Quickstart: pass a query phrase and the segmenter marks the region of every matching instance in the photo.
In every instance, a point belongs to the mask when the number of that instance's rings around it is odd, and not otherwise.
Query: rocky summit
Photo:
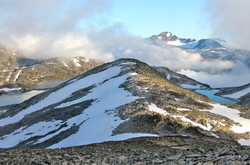
[[[215,102],[202,95],[180,87],[171,82],[161,73],[152,67],[144,63],[134,59],[121,59],[116,61],[97,67],[87,72],[56,87],[34,97],[18,105],[7,106],[0,108],[0,148],[60,148],[85,145],[110,141],[117,141],[140,137],[154,137],[181,136],[183,139],[190,138],[194,139],[192,145],[199,141],[210,142],[214,142],[224,144],[228,143],[236,145],[249,143],[250,128],[249,107],[233,106],[229,107]]]
[[[104,63],[98,60],[81,57],[54,58],[45,60],[39,59],[31,59],[24,56],[18,51],[5,48],[0,48],[0,94],[6,93],[14,91],[19,91],[32,89],[36,87],[43,86],[41,87],[52,86],[47,84],[49,82],[57,82],[56,85],[60,82],[68,80]]]

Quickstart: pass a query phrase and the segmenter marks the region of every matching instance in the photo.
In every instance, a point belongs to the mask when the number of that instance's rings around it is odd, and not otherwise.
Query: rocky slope
[[[72,78],[87,71],[88,70],[100,65],[103,64],[101,61],[86,58],[82,57],[62,58],[56,58],[44,60],[40,60],[30,59],[25,57],[20,53],[14,50],[5,49],[0,47],[0,93],[12,91],[16,91],[20,90],[33,88],[42,85],[47,82],[64,81]]]
[[[136,137],[149,136],[171,136],[175,135],[195,138],[201,140],[205,140],[211,138],[215,138],[218,143],[222,142],[227,139],[236,142],[236,140],[243,144],[249,143],[250,122],[249,115],[249,108],[244,107],[233,107],[229,108],[224,105],[216,103],[201,95],[175,85],[165,78],[165,76],[149,65],[133,59],[121,59],[114,62],[105,64],[83,74],[52,89],[46,92],[36,96],[18,105],[3,107],[0,108],[0,148],[22,147],[39,148],[57,148],[83,145],[108,141],[123,140]]]
[[[89,164],[93,165],[98,164],[102,165],[113,164],[132,164],[136,165],[155,164],[168,164],[179,165],[194,164],[198,165],[205,164],[212,164],[216,165],[225,164],[241,164],[245,165],[250,164],[249,147],[244,146],[240,146],[229,141],[224,141],[223,143],[219,143],[210,139],[207,141],[199,140],[191,138],[178,136],[174,137],[169,135],[169,137],[151,138],[144,138],[132,139],[119,142],[109,142],[69,148],[48,150],[34,149],[18,149],[0,150],[0,164],[55,164]]]
[[[215,102],[217,99],[218,103],[219,101],[216,96],[220,96],[222,100],[221,103],[237,103],[237,104],[246,106],[250,107],[250,84],[248,84],[241,86],[236,87],[216,88],[212,88],[207,84],[202,83],[190,78],[185,75],[180,74],[171,70],[166,67],[153,67],[158,71],[164,75],[168,80],[177,85],[183,88],[191,90],[199,93],[205,95],[206,95],[206,93],[210,94],[206,96],[210,97],[208,96],[215,97]]]
[[[190,78],[185,75],[181,74],[178,73],[173,71],[166,67],[155,67],[155,69],[165,76],[168,80],[177,85],[183,88],[192,90],[201,89],[211,89],[211,87],[207,84],[202,83]]]

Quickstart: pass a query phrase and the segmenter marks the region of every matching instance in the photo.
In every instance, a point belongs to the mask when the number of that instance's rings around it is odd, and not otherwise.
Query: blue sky
[[[155,46],[145,42],[144,38],[166,31],[172,32],[180,37],[197,39],[218,37],[226,40],[234,46],[250,50],[250,0],[0,0],[0,46],[5,46],[8,48],[17,50],[27,57],[36,58],[66,57],[73,56],[82,56],[101,60],[106,62],[115,60],[119,58],[130,57],[139,59],[152,65],[166,66],[175,70],[186,69],[186,73],[194,79],[202,76],[188,71],[201,70],[208,72],[203,76],[208,80],[212,79],[208,75],[211,71],[235,68],[237,76],[240,68],[227,61],[206,61],[197,54],[189,54],[176,48],[168,49]],[[247,69],[243,72],[248,76],[241,76],[248,79],[249,72]],[[231,77],[226,82],[232,79]]]
[[[169,31],[181,37],[190,37],[199,39],[202,38],[206,38],[210,37],[210,25],[208,21],[208,16],[205,11],[204,0],[112,0],[111,12],[107,13],[107,18],[110,23],[121,23],[124,27],[126,29],[135,35],[138,35],[144,37],[148,37],[154,34],[158,34],[164,31]]]

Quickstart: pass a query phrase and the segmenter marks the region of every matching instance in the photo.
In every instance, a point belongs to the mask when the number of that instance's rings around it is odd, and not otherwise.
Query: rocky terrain
[[[244,106],[219,104],[202,95],[180,87],[186,84],[203,88],[209,88],[206,84],[202,84],[186,77],[172,72],[166,68],[155,68],[134,59],[121,59],[114,62],[102,65],[43,93],[36,96],[18,105],[0,107],[0,149],[0,164],[93,164],[134,164],[138,165],[149,164],[195,164],[199,165],[226,164],[250,164],[249,147],[238,144],[249,144],[250,132],[250,109]]]
[[[183,88],[188,89],[193,91],[197,91],[202,90],[210,91],[215,94],[213,95],[215,96],[219,96],[224,97],[230,99],[236,103],[240,105],[242,105],[250,107],[250,84],[248,84],[241,86],[236,87],[216,88],[212,88],[207,84],[202,83],[190,78],[185,75],[180,74],[173,71],[166,67],[153,67],[158,71],[164,75],[165,75],[166,78],[173,83]]]
[[[185,75],[177,73],[173,71],[166,67],[155,67],[155,69],[165,76],[168,80],[177,85],[183,88],[192,90],[201,89],[208,89],[212,90],[212,88],[207,84],[202,83],[190,78]]]
[[[249,143],[250,133],[250,113],[249,108],[241,106],[236,106],[228,107],[210,100],[204,96],[186,89],[184,89],[172,83],[161,73],[152,67],[144,63],[134,59],[122,59],[102,65],[85,73],[54,88],[36,96],[18,105],[9,106],[0,108],[0,148],[18,148],[22,147],[37,148],[56,148],[85,145],[107,141],[114,141],[146,136],[155,137],[170,136],[177,135],[191,137],[205,141],[206,137],[215,138],[218,143],[227,140],[245,144]]]
[[[62,165],[71,164],[88,164],[92,165],[123,164],[143,165],[148,164],[170,164],[177,165],[181,164],[186,165],[186,164],[205,165],[219,165],[223,164],[240,165],[246,165],[250,164],[249,147],[237,145],[230,141],[226,141],[218,143],[214,138],[207,138],[207,140],[199,140],[191,137],[173,136],[168,137],[152,138],[147,137],[115,142],[109,142],[69,148],[48,150],[36,149],[16,149],[0,150],[0,164],[4,164],[8,165],[15,164],[35,164],[39,165],[54,164]]]
[[[39,86],[46,84],[48,82],[60,82],[68,80],[93,68],[104,63],[97,60],[80,57],[59,58],[47,59],[46,60],[32,59],[27,58],[17,51],[4,48],[0,48],[0,93],[6,93],[16,91],[21,91],[27,89],[32,89]]]

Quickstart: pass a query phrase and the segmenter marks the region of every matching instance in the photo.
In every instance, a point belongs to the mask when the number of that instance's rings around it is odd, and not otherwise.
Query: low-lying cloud
[[[197,53],[188,53],[180,49],[164,45],[154,45],[149,41],[137,36],[135,36],[123,29],[123,25],[117,24],[104,28],[92,28],[92,25],[86,25],[89,19],[94,19],[106,12],[111,8],[111,0],[52,0],[13,0],[9,1],[4,0],[0,0],[0,27],[0,45],[4,45],[9,48],[16,49],[22,52],[25,56],[33,58],[45,58],[58,57],[81,56],[98,59],[107,62],[120,58],[135,58],[156,66],[165,66],[176,71],[186,74],[191,77],[206,83],[217,84],[225,84],[231,81],[231,85],[234,85],[230,74],[225,74],[225,70],[233,70],[234,75],[242,75],[241,79],[247,80],[244,77],[246,72],[241,72],[245,74],[235,74],[237,69],[249,71],[242,67],[229,61],[219,60],[207,60]]]
[[[115,30],[115,32],[113,28],[108,28],[101,31],[89,34],[88,37],[91,43],[95,44],[97,49],[99,49],[101,53],[105,52],[105,53],[114,57],[110,59],[127,58],[135,58],[146,62],[152,65],[161,66],[166,66],[172,69],[177,70],[184,69],[188,69],[192,68],[194,70],[205,71],[211,73],[219,72],[217,70],[226,70],[231,69],[234,65],[231,61],[213,60],[207,60],[203,58],[200,54],[196,53],[189,53],[178,48],[173,47],[166,45],[157,45],[153,44],[148,40],[143,39],[139,37],[134,36],[126,32],[119,30]]]
[[[91,45],[86,44],[86,39],[82,37],[83,31],[82,27],[86,26],[86,22],[90,19],[94,19],[99,17],[111,7],[111,0],[34,0],[0,0],[0,16],[1,14],[0,23],[0,43],[7,47],[19,50],[26,56],[34,58],[44,58],[73,55],[79,55],[88,48],[91,49]],[[88,28],[84,29],[88,31]]]
[[[223,38],[228,40],[238,47],[241,48],[250,50],[250,30],[249,32],[250,26],[250,1],[248,0],[206,0],[205,6],[206,10],[210,15],[209,21],[211,22],[213,31],[215,36],[219,36]]]
[[[250,69],[244,64],[240,62],[235,63],[230,61],[217,59],[204,59],[200,54],[196,53],[190,53],[178,48],[165,45],[154,45],[148,40],[143,39],[139,37],[134,36],[124,31],[118,29],[114,30],[116,28],[108,28],[101,31],[97,32],[90,33],[87,37],[97,52],[104,59],[112,60],[120,58],[135,58],[143,61],[151,65],[160,66],[165,66],[173,70],[186,75],[197,80],[210,85],[213,87],[223,87],[238,86],[246,84],[250,82],[250,76],[249,78]]]
[[[241,86],[249,83],[250,81],[249,72],[250,74],[250,69],[243,64],[239,62],[235,64],[235,66],[228,72],[220,72],[212,74],[202,71],[196,71],[188,69],[183,69],[179,71],[179,73],[187,75],[198,81],[209,84],[210,86],[215,88],[218,87],[228,87]]]

